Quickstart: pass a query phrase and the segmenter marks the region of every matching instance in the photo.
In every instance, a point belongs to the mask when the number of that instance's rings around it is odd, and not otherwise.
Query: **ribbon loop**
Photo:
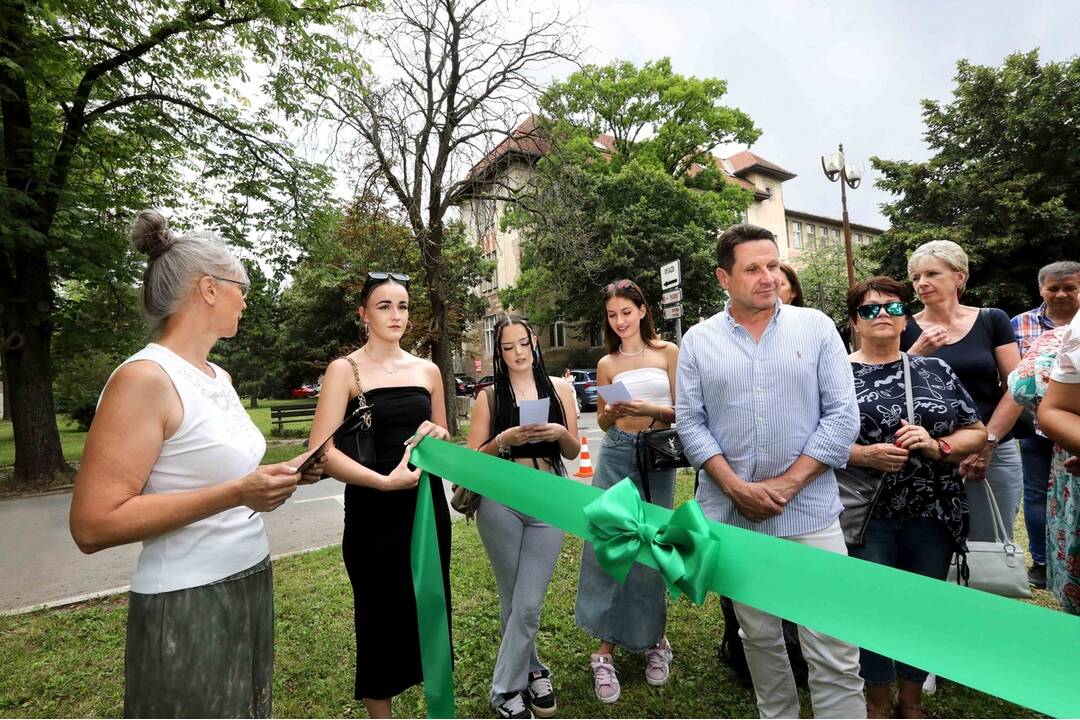
[[[633,482],[625,478],[583,508],[591,530],[597,559],[601,566],[621,583],[625,581],[631,567],[641,552],[646,551],[651,554],[674,599],[684,593],[697,604],[702,603],[711,584],[718,557],[718,539],[713,536],[707,520],[695,500],[685,503],[671,517],[668,523],[659,525],[648,522],[646,508]]]

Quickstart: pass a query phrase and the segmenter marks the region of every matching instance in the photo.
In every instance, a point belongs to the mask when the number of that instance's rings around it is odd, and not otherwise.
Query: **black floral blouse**
[[[880,498],[874,509],[873,517],[892,518],[935,518],[944,523],[953,537],[957,550],[965,550],[968,527],[968,511],[962,478],[957,464],[929,460],[920,453],[913,451],[901,471],[893,473],[861,468],[873,476],[879,476],[884,485]],[[956,428],[973,424],[979,421],[975,404],[950,367],[943,361],[933,357],[909,356],[911,372],[915,422],[928,430],[931,437],[941,437],[951,434]],[[902,361],[884,364],[851,363],[860,414],[860,431],[857,442],[864,445],[892,442],[907,414]]]

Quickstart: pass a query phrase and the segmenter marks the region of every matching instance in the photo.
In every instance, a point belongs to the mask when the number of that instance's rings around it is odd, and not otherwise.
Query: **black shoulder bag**
[[[636,445],[638,467],[641,476],[646,502],[652,502],[649,472],[673,469],[691,466],[684,454],[682,442],[675,428],[655,430],[651,429],[656,420],[645,430],[638,433]]]
[[[352,420],[343,424],[334,434],[334,446],[348,457],[359,464],[370,468],[374,466],[376,459],[373,435],[372,412],[369,408],[367,411],[359,414]],[[369,405],[364,395],[358,369],[352,358],[346,357],[353,370],[358,392],[357,398],[361,406]]]
[[[879,477],[875,477],[865,470],[848,465],[847,468],[834,468],[838,488],[839,496],[844,508],[839,517],[845,542],[848,546],[861,547],[864,543],[864,535],[875,505],[879,498],[883,485]],[[914,417],[911,379],[909,359],[907,353],[901,353],[907,410],[907,419],[910,424],[915,425]]]

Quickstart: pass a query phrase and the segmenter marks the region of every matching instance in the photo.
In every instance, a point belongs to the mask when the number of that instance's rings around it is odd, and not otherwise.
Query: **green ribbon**
[[[585,509],[603,495],[599,489],[427,437],[412,451],[412,464],[593,543],[623,567],[636,537],[636,561],[664,572],[666,580],[693,599],[706,591],[721,593],[734,600],[1043,713],[1063,717],[1080,717],[1080,690],[1075,649],[1080,645],[1080,618],[1032,605],[708,520],[699,524],[695,510],[671,510],[626,499],[624,490],[594,506],[591,522]],[[425,687],[430,716],[453,710],[448,633],[428,638],[421,624]],[[417,594],[418,606],[443,596],[434,531],[419,539],[414,525],[414,537],[433,546],[421,555],[437,559],[428,574],[438,578],[439,589]],[[424,508],[417,504],[417,525],[425,512],[433,531],[434,521],[429,498]],[[432,613],[445,615],[445,605],[440,603]],[[676,547],[683,570],[672,560]],[[441,652],[443,661],[426,656]]]
[[[720,539],[712,534],[707,519],[695,500],[682,504],[672,515],[669,522],[663,525],[650,524],[645,515],[645,506],[633,482],[627,477],[584,507],[583,511],[590,524],[596,556],[599,564],[619,582],[623,584],[632,565],[643,551],[650,553],[674,600],[684,593],[698,605],[704,601],[717,565]]]

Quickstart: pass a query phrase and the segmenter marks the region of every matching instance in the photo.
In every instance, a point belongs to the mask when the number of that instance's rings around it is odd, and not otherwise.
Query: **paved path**
[[[0,501],[0,613],[16,612],[43,605],[58,605],[127,589],[140,547],[136,544],[113,548],[90,555],[82,554],[71,539],[68,528],[69,492]],[[343,518],[343,486],[335,480],[328,479],[312,485],[300,487],[290,501],[274,512],[264,516],[273,557],[319,548],[340,542]],[[582,434],[587,436],[591,453],[595,456],[602,434],[596,425],[595,413],[585,413],[580,420]],[[578,469],[578,461],[567,463],[570,474]],[[455,518],[462,517],[451,510]]]

